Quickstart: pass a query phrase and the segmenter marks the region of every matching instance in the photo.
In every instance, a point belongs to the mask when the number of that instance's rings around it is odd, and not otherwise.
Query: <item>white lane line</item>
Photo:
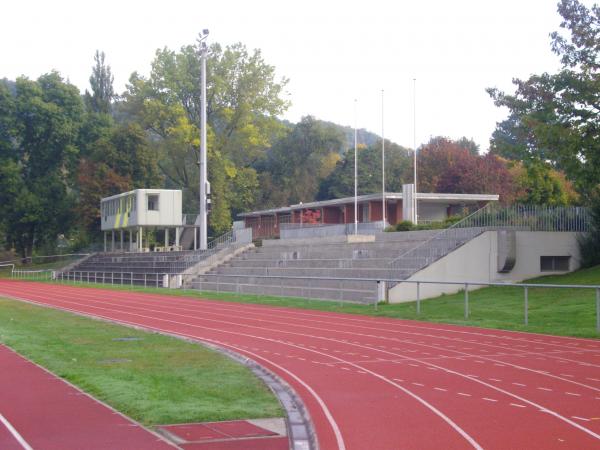
[[[552,390],[553,389],[541,387],[537,387],[538,390],[541,390],[551,392]]]
[[[10,433],[21,446],[26,450],[33,450],[33,449],[5,417],[0,413],[0,421],[7,429]]]
[[[456,424],[453,420],[427,401],[400,385],[380,374],[350,362],[348,364],[364,370],[369,374],[399,389],[427,408],[439,417],[459,434],[476,450],[484,450],[466,431]],[[105,302],[103,307],[90,305],[86,305],[94,309],[105,310],[111,313],[119,312],[138,317],[167,322],[178,325],[183,325],[229,334],[263,340],[270,342],[278,342],[273,339],[239,332],[231,331],[167,319],[158,318],[143,314],[108,308]],[[70,311],[83,316],[104,318],[117,323],[123,323],[152,330],[165,332],[171,334],[211,342],[219,343],[219,341],[184,333],[162,329],[156,326],[146,327],[137,323],[96,313],[88,313],[62,306],[53,306],[58,309]],[[336,422],[324,403],[314,390],[290,371],[259,355],[254,355],[264,360],[291,376],[304,386],[315,397],[335,432],[339,450],[345,450],[345,445]],[[49,304],[40,301],[18,298],[18,299],[45,306]],[[80,306],[80,304],[71,300],[63,298],[62,302]],[[338,357],[312,350],[316,353],[343,361]],[[91,299],[95,303],[102,303]],[[223,323],[232,323],[220,320]],[[62,298],[60,294],[55,297]],[[293,346],[296,344],[288,344]]]
[[[506,330],[502,331],[502,334],[490,334],[460,330],[434,328],[421,325],[412,325],[402,324],[401,328],[418,329],[420,334],[424,330],[428,331],[432,330],[437,332],[442,331],[462,335],[471,335],[479,337],[487,337],[505,339],[517,342],[536,342],[534,341],[529,341],[520,336],[512,337],[511,334],[517,335],[521,332]],[[573,340],[577,339],[581,340],[582,338],[563,337],[563,341],[539,341],[546,345],[554,345],[569,349],[574,345],[579,345],[579,342],[574,344]],[[354,325],[363,328],[369,328],[373,329],[372,321],[358,318],[345,318],[342,325],[361,323],[366,325]],[[324,318],[320,315],[315,313],[278,311],[281,315],[287,316],[293,314],[294,317],[303,316],[308,320],[311,318]],[[255,307],[244,305],[236,305],[229,308],[239,311],[240,307],[247,312],[255,314],[263,314]],[[206,306],[223,308],[223,304],[216,305],[214,301]],[[589,345],[585,347],[591,348],[590,353],[599,351],[595,346]],[[407,331],[393,330],[383,330],[407,334],[412,332]],[[197,306],[196,300],[190,300],[194,302],[193,306]],[[600,357],[600,353],[591,356]],[[527,347],[525,344],[520,347]],[[183,302],[185,298],[179,300]],[[417,334],[415,331],[411,334]],[[478,343],[480,341],[472,341]]]
[[[462,396],[471,397],[471,394],[459,392],[457,394]]]
[[[527,386],[526,385],[521,383],[515,382],[514,382],[511,384],[523,387]]]
[[[589,377],[585,379],[592,381],[600,382],[600,379],[594,378],[589,378]]]
[[[565,394],[573,396],[581,396],[581,394],[569,392],[565,392]]]
[[[591,421],[589,419],[576,416],[570,416],[574,419],[585,421],[589,421],[587,422]]]
[[[502,381],[501,379],[493,378],[489,378],[490,381],[500,382]]]
[[[416,382],[412,382],[411,384],[423,387],[424,385],[424,384]]]
[[[434,387],[434,389],[439,391],[446,392],[447,392],[447,389],[442,388],[438,387]]]
[[[498,400],[490,398],[484,397],[481,399],[492,402],[497,402]]]
[[[514,403],[510,403],[511,406],[522,408],[526,408],[526,406],[524,405]]]
[[[547,412],[551,414],[560,419],[564,420],[572,425],[589,434],[600,440],[600,436],[572,422],[556,413],[555,412],[542,407],[540,407],[542,411]],[[499,391],[512,396],[527,403],[535,406],[539,406],[532,402],[521,398],[515,395],[497,388],[495,389]],[[467,378],[472,379],[472,378],[458,372],[443,368],[443,369],[449,373],[453,373],[459,376]],[[142,316],[144,315],[128,312],[124,312],[127,314],[136,316],[141,317],[145,317],[153,319],[157,319],[152,316]],[[108,308],[95,307],[92,305],[88,305],[93,308],[98,309],[106,309]],[[118,309],[114,310],[108,310],[114,312],[123,312]],[[179,323],[175,321],[162,319],[168,322]],[[209,327],[202,326],[199,328],[210,329]],[[218,331],[227,333],[227,331],[220,329]],[[66,303],[70,303],[77,304],[71,301],[66,301]],[[65,309],[69,308],[60,307],[58,308]],[[91,301],[94,303],[99,303],[96,301]],[[186,325],[191,325],[188,323],[183,323]],[[112,317],[108,318],[115,321]],[[236,334],[243,334],[241,333],[233,333]],[[494,387],[492,386],[488,385],[488,387]],[[487,384],[482,382],[483,385]],[[197,326],[196,324],[191,326]],[[78,310],[74,312],[79,312]],[[56,297],[60,297],[60,295]]]

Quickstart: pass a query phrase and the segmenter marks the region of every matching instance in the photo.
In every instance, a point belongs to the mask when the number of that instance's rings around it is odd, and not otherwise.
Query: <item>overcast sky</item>
[[[287,90],[292,105],[284,118],[295,121],[308,114],[344,125],[354,125],[354,98],[358,105],[358,126],[381,134],[381,89],[385,91],[385,136],[400,144],[413,147],[413,77],[416,81],[416,145],[436,135],[473,138],[485,151],[496,122],[504,118],[506,112],[494,106],[484,89],[490,86],[512,91],[511,78],[558,69],[558,59],[550,50],[549,32],[558,29],[560,23],[555,0],[428,0],[414,1],[388,0],[339,1],[319,0],[239,1],[131,0],[90,2],[11,0],[0,7],[3,17],[0,29],[0,77],[15,78],[21,74],[33,78],[54,68],[83,91],[87,87],[95,50],[104,50],[114,74],[116,91],[122,92],[133,70],[147,75],[156,49],[164,47],[175,49],[194,42],[199,31],[204,28],[210,29],[210,41],[226,44],[240,41],[250,48],[260,48],[267,63],[275,66],[279,75],[290,79]]]

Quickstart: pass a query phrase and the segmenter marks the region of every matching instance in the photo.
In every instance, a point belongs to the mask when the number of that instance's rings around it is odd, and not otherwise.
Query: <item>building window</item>
[[[542,272],[565,271],[569,271],[569,266],[570,256],[540,256],[540,269]]]
[[[147,197],[147,210],[150,211],[158,211],[159,209],[159,195],[157,194],[149,194]]]

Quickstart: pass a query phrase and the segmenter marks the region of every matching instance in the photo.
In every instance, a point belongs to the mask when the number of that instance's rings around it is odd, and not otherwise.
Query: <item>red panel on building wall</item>
[[[343,215],[339,207],[336,206],[332,207],[323,207],[323,223],[332,224],[336,224],[343,223]]]
[[[352,205],[345,205],[345,223],[354,223],[354,206]]]
[[[371,201],[370,204],[370,215],[369,220],[370,222],[381,221],[382,219],[382,202],[380,201]]]

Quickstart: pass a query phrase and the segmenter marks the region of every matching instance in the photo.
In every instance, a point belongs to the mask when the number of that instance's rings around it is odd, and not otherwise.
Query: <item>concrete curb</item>
[[[3,297],[58,311],[64,312],[99,321],[175,338],[206,347],[218,352],[249,368],[255,375],[265,383],[278,399],[286,412],[286,422],[290,446],[290,450],[319,450],[318,442],[312,421],[307,409],[301,399],[291,386],[276,374],[249,358],[218,345],[201,340],[161,331],[141,326],[129,324],[76,311],[67,310],[42,303],[14,296],[2,294]],[[123,413],[118,413],[126,417]]]

